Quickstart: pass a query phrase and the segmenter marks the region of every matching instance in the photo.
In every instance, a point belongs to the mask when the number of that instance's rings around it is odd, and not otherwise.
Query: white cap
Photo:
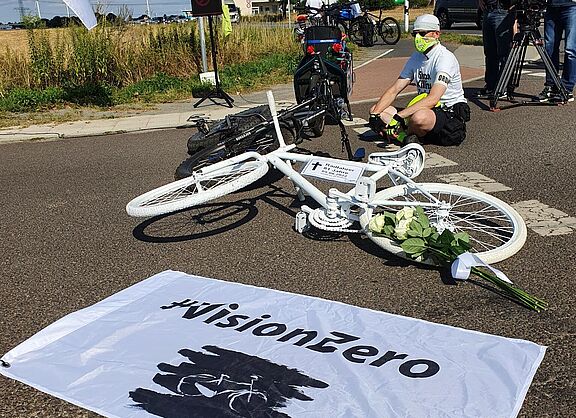
[[[424,31],[428,32],[433,31],[440,31],[440,25],[439,21],[437,17],[431,14],[424,14],[417,17],[414,24],[413,31],[417,32],[418,31]]]

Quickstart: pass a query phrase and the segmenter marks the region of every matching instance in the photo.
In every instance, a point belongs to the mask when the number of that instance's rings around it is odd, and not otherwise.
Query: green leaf
[[[422,255],[426,252],[424,251],[422,252],[415,253],[413,254],[409,254],[409,256],[410,258],[415,260],[421,257],[422,257]]]
[[[416,235],[414,236],[422,236],[423,229],[420,223],[412,221],[410,224],[409,231],[413,231],[418,234]]]
[[[382,231],[382,233],[391,238],[393,238],[394,228],[394,226],[389,225],[385,225]]]
[[[384,212],[385,225],[390,225],[394,228],[396,225],[396,221],[395,214],[394,214],[390,212]]]
[[[405,253],[409,255],[414,254],[422,253],[426,248],[425,241],[420,238],[409,238],[403,242],[402,241],[401,247]]]
[[[456,256],[458,256],[462,254],[467,251],[467,249],[459,245],[451,245],[450,250],[450,252],[454,254]]]
[[[425,227],[427,228],[424,228],[422,233],[422,237],[426,238],[428,237],[432,238],[433,229],[429,227]]]
[[[426,228],[430,226],[429,218],[428,217],[425,213],[422,207],[417,207],[415,211],[415,217],[418,221],[419,224],[424,228]]]
[[[454,239],[468,243],[470,242],[470,238],[468,234],[465,232],[459,232],[455,234],[454,235]]]
[[[454,238],[453,234],[450,230],[446,229],[440,235],[437,241],[447,246],[450,246],[452,241],[454,240]]]

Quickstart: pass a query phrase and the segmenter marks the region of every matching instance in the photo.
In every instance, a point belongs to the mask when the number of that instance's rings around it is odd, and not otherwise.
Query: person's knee
[[[427,110],[420,110],[416,112],[411,116],[410,121],[413,126],[416,127],[422,128],[434,126],[434,114],[431,110],[425,109]]]
[[[431,131],[434,127],[436,120],[435,114],[432,110],[428,109],[424,109],[416,112],[410,117],[409,130],[419,136],[422,136]]]

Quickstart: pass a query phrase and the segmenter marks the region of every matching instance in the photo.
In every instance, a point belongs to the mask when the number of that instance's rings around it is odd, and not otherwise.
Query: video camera
[[[521,30],[534,30],[540,25],[540,21],[546,9],[547,0],[512,0],[511,4],[517,12],[518,23]]]

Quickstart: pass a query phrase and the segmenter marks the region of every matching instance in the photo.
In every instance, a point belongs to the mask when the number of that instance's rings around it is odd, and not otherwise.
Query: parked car
[[[229,11],[231,23],[238,23],[240,18],[240,16],[238,8],[233,4],[228,4]]]
[[[479,29],[482,25],[482,12],[479,7],[478,0],[436,0],[435,4],[434,13],[438,18],[440,22],[441,29],[449,29],[453,23],[462,22],[466,22],[475,23]]]

